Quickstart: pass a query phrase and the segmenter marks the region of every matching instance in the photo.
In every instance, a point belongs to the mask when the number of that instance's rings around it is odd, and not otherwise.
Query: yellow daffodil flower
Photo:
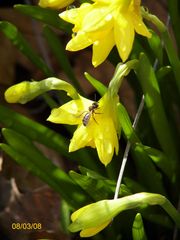
[[[84,3],[78,8],[67,10],[61,13],[60,17],[66,21],[74,24],[72,39],[69,42],[66,47],[67,50],[73,51],[77,51],[85,48],[93,44],[93,52],[92,63],[95,67],[102,63],[107,57],[114,46],[116,45],[118,50],[119,54],[123,61],[126,61],[131,51],[133,44],[135,32],[142,35],[147,37],[151,37],[150,33],[143,22],[140,9],[141,0],[93,0],[94,3]]]
[[[165,211],[169,212],[172,205],[170,203],[168,207],[167,206],[169,202],[163,195],[153,193],[142,192],[131,195],[123,197],[117,199],[103,200],[87,205],[81,208],[74,212],[71,216],[72,223],[70,224],[69,229],[72,232],[76,232],[81,231],[80,234],[81,237],[90,237],[96,234],[102,230],[109,225],[114,217],[123,211],[126,211],[130,209],[136,209],[139,207],[151,205],[160,205]]]
[[[79,95],[79,99],[74,99],[58,108],[52,110],[51,114],[48,119],[50,122],[65,124],[78,125],[78,127],[74,134],[69,146],[69,152],[75,151],[86,146],[89,146],[97,149],[98,155],[101,162],[106,165],[110,162],[113,156],[114,152],[118,153],[119,146],[117,132],[119,132],[119,129],[117,121],[116,106],[118,102],[118,95],[112,98],[108,92],[97,102],[94,102]]]
[[[40,0],[39,3],[40,6],[44,8],[51,8],[58,9],[63,8],[71,4],[74,0]]]

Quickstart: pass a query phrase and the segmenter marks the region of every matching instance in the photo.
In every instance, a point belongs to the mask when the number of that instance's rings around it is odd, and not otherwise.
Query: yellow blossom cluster
[[[133,44],[135,35],[135,32],[142,35],[146,37],[151,37],[151,35],[144,23],[142,19],[140,6],[141,2],[140,0],[93,0],[93,4],[87,3],[83,3],[79,8],[75,8],[65,11],[60,14],[60,17],[66,21],[71,23],[74,25],[72,39],[67,43],[66,49],[72,51],[77,51],[85,48],[93,44],[93,50],[92,63],[95,67],[102,63],[107,57],[114,46],[116,45],[120,56],[123,62],[126,61],[132,49]]]

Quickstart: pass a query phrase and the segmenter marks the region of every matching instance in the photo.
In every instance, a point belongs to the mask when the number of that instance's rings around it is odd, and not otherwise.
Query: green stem
[[[155,205],[160,205],[168,214],[173,220],[176,224],[179,229],[180,227],[180,214],[167,198],[160,194],[158,194],[142,192],[143,193],[138,193],[130,196],[124,197],[124,200],[127,199],[126,202],[126,209],[131,209],[136,207],[140,207],[142,204]],[[123,204],[122,205],[123,207],[121,208],[124,208]],[[120,198],[119,201],[120,202],[121,202]]]
[[[47,91],[54,90],[62,90],[67,92],[67,95],[74,99],[78,99],[80,97],[79,96],[76,90],[72,85],[67,82],[54,77],[50,77],[50,78],[45,79],[38,82],[36,81],[31,82],[25,81],[12,86],[6,90],[5,94],[5,98],[7,102],[12,103],[19,103],[24,104],[38,96],[47,92]]]
[[[115,70],[115,71],[114,75],[109,84],[108,89],[110,90],[108,90],[111,96],[116,96],[118,92],[122,82],[123,78],[128,75],[131,69],[135,69],[136,65],[137,67],[138,60],[136,59],[132,60],[131,60],[123,64],[121,63],[118,64]]]
[[[176,224],[179,229],[180,227],[180,214],[167,198],[162,195],[158,194],[150,193],[139,193],[134,195],[139,195],[144,194],[144,197],[142,198],[142,202],[146,204],[153,205],[160,205],[168,214],[173,220]]]
[[[141,13],[143,17],[144,18],[149,21],[153,23],[158,29],[161,33],[165,31],[166,31],[166,27],[164,23],[155,15],[151,14],[146,10],[142,7],[141,8]]]
[[[169,215],[174,221],[176,224],[179,229],[180,227],[180,215],[178,211],[176,209],[167,198],[164,203],[161,205],[162,207]]]

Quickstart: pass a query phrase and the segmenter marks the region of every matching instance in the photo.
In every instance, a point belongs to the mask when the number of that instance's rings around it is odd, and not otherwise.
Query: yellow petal
[[[74,125],[82,123],[82,121],[83,115],[88,108],[92,103],[93,102],[89,100],[80,96],[80,99],[70,101],[67,103],[58,108],[56,108],[52,110],[50,115],[47,120],[56,123],[67,124]]]
[[[119,144],[118,143],[118,139],[115,127],[113,122],[111,118],[103,118],[99,125],[96,129],[95,136],[95,143],[100,161],[106,166],[112,159],[114,152],[115,148],[116,149],[116,153],[118,152],[118,148]]]
[[[83,237],[90,237],[95,235],[106,227],[108,226],[111,221],[107,221],[109,222],[106,222],[96,227],[85,229],[80,232],[80,236]]]
[[[63,110],[60,106],[60,108],[57,108],[52,110],[50,115],[47,120],[54,123],[66,124],[75,125],[79,124],[81,121],[81,120],[78,116],[71,114],[67,111]]]
[[[92,62],[95,67],[101,64],[107,57],[115,44],[114,37],[113,38],[113,33],[111,30],[105,37],[97,41],[93,44],[93,53]]]
[[[150,33],[145,25],[142,20],[141,11],[140,7],[141,1],[139,0],[133,0],[131,3],[131,5],[129,11],[129,17],[131,18],[131,22],[133,23],[135,30],[138,34],[148,37],[151,37],[151,33]]]
[[[93,43],[93,41],[89,36],[88,34],[82,31],[79,31],[76,36],[71,39],[66,46],[66,50],[73,51],[77,51],[85,48],[89,46]]]
[[[73,138],[71,140],[69,147],[69,152],[72,152],[77,150],[86,146],[90,146],[91,142],[93,142],[93,136],[91,132],[93,130],[88,127],[83,126],[83,124],[81,124],[81,126],[80,124],[74,133]]]
[[[133,24],[134,24],[135,31],[139,34],[149,38],[151,37],[151,34],[144,23],[143,22],[140,16],[137,16],[137,15],[133,13],[131,16]]]
[[[114,30],[115,42],[119,53],[123,61],[126,61],[132,49],[134,38],[134,27],[128,15],[118,15],[118,16],[115,21]]]
[[[82,21],[85,15],[91,11],[92,7],[92,5],[88,3],[83,3],[79,8],[75,8],[68,10],[65,11],[59,14],[60,17],[64,20],[73,24],[78,24],[76,25],[81,26]]]
[[[78,16],[78,10],[75,8],[68,10],[63,12],[59,14],[59,17],[63,19],[63,20],[71,23],[74,24],[76,23],[76,20]]]
[[[103,5],[99,4],[95,5],[94,6],[84,17],[82,23],[82,29],[86,32],[90,32],[101,31],[106,30],[106,31],[112,28],[113,20],[113,16],[111,13],[111,8],[106,6],[104,7]]]

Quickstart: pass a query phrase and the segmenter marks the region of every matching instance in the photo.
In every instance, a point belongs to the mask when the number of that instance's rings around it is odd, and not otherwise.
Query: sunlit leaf
[[[140,61],[137,70],[136,68],[136,73],[142,88],[145,98],[145,103],[149,113],[149,116],[151,120],[153,126],[158,140],[165,154],[170,158],[172,163],[175,168],[175,160],[177,159],[177,155],[173,138],[165,112],[163,104],[159,87],[153,68],[150,63],[147,56],[145,54],[141,54],[140,59]],[[144,80],[144,76],[146,76],[146,81]]]

